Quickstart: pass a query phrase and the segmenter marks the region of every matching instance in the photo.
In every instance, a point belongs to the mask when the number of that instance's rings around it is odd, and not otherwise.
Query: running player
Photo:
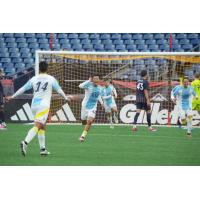
[[[104,105],[106,116],[110,124],[110,128],[114,128],[112,120],[112,116],[113,118],[115,123],[119,123],[118,120],[118,113],[117,106],[115,100],[117,98],[117,94],[116,90],[112,84],[110,79],[106,78],[105,80],[104,78],[104,84],[102,96],[104,103]],[[113,113],[113,117],[112,115]]]
[[[182,85],[175,90],[173,92],[174,99],[174,103],[176,103],[178,107],[179,113],[179,115],[181,119],[181,123],[184,124],[187,122],[187,135],[189,136],[193,136],[191,135],[192,125],[192,101],[193,97],[197,98],[197,96],[193,88],[189,84],[189,80],[186,78],[184,78],[183,81],[183,85]]]
[[[146,70],[142,70],[141,73],[141,79],[137,81],[136,86],[136,109],[137,107],[136,113],[134,119],[134,124],[132,130],[133,131],[137,131],[137,127],[136,126],[139,115],[141,111],[141,110],[145,110],[147,115],[148,129],[150,131],[154,132],[157,130],[151,126],[151,107],[149,93],[149,88],[148,75]]]
[[[51,153],[46,150],[45,141],[45,132],[46,120],[47,120],[50,107],[50,103],[52,94],[52,89],[53,89],[59,94],[67,101],[70,99],[64,94],[64,93],[57,81],[54,77],[47,74],[48,66],[49,65],[45,62],[40,62],[39,65],[40,74],[35,76],[28,81],[25,85],[16,92],[13,96],[7,97],[8,100],[14,99],[16,97],[20,95],[26,91],[32,88],[33,88],[33,96],[31,108],[34,116],[34,124],[33,128],[30,129],[24,141],[21,142],[20,145],[23,157],[27,154],[27,149],[28,145],[35,136],[38,135],[39,144],[40,148],[40,155],[44,155],[44,156],[49,154]]]
[[[192,110],[194,110],[198,111],[199,115],[200,113],[200,73],[196,73],[195,75],[195,79],[191,84],[194,90],[198,97],[198,99],[193,98],[192,105]]]
[[[5,98],[3,87],[1,81],[0,82],[0,130],[6,130],[7,128],[5,121],[4,106],[4,96]],[[3,70],[0,69],[0,79],[2,79],[2,78],[4,74],[3,75]]]
[[[84,82],[79,85],[79,89],[80,88],[85,90],[85,96],[82,102],[81,115],[82,124],[85,125],[84,129],[80,138],[78,139],[82,142],[84,141],[87,135],[89,130],[91,127],[93,122],[94,122],[96,114],[98,100],[101,104],[103,107],[103,103],[101,98],[102,92],[102,87],[99,85],[100,81],[99,75],[93,75],[89,80]]]

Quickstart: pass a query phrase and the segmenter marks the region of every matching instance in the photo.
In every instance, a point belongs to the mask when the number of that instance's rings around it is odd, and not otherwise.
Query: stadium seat
[[[77,50],[78,49],[82,49],[82,45],[77,43],[76,44],[72,44],[72,49]]]
[[[112,40],[108,39],[103,39],[102,38],[101,43],[105,45],[108,44],[112,44]]]
[[[4,43],[0,43],[0,48],[6,48],[6,44]]]
[[[0,47],[0,53],[4,53],[8,52],[8,48],[2,47]]]
[[[11,59],[9,58],[1,58],[0,56],[1,60],[1,63],[10,63],[11,61]]]
[[[11,63],[3,63],[2,67],[4,68],[13,67],[14,67],[14,64],[10,62]]]
[[[8,52],[10,53],[14,52],[12,53],[18,53],[19,51],[19,49],[17,48],[8,48]]]
[[[91,42],[93,45],[97,44],[101,44],[101,40],[97,39],[92,39]]]
[[[27,38],[27,43],[37,43],[37,39],[35,38]]]
[[[97,33],[91,33],[93,34],[89,34],[89,38],[92,39],[99,39],[99,34]]]
[[[186,44],[181,46],[183,50],[184,49],[186,51],[188,51],[192,49],[194,47],[190,44]]]
[[[48,40],[49,39],[43,38],[39,38],[38,41],[39,44],[45,44],[49,43]]]
[[[179,42],[179,44],[183,45],[186,44],[190,44],[190,41],[187,39],[180,39]]]
[[[46,38],[46,34],[44,33],[36,33],[35,37],[38,39],[42,38],[40,39],[45,38]]]
[[[61,45],[64,44],[69,44],[69,39],[65,39],[67,38],[63,39],[63,38],[59,40],[61,41],[59,42]]]
[[[142,39],[145,40],[152,40],[153,39],[153,35],[150,33],[146,33],[142,35]]]
[[[160,33],[155,33],[154,35],[153,33],[153,38],[157,40],[161,40],[165,38],[164,34]]]
[[[1,52],[3,53],[0,53],[0,58],[8,58],[9,57],[9,53],[5,52]]]
[[[142,34],[137,33],[133,33],[135,34],[132,34],[132,39],[135,40],[141,40],[142,38]]]
[[[55,33],[47,33],[46,36],[47,39],[51,39],[49,38],[53,37],[54,42],[56,38],[57,40],[57,34]]]
[[[149,45],[148,48],[150,51],[156,51],[160,48],[159,47],[158,45],[151,44],[153,45]]]
[[[198,34],[194,33],[189,34],[187,35],[187,39],[196,39],[197,38],[198,40]]]
[[[173,50],[175,51],[181,48],[182,47],[178,44],[173,44],[172,47]]]
[[[160,39],[156,40],[157,45],[162,45],[169,44],[169,42],[167,40],[163,39]]]
[[[71,33],[67,35],[67,38],[70,39],[78,39],[78,34],[72,33]]]
[[[71,45],[69,44],[61,44],[61,47],[62,49],[71,50]]]
[[[147,39],[145,42],[146,45],[155,45],[156,44],[156,40],[151,39]]]
[[[91,40],[89,39],[83,39],[79,42],[82,44],[91,44]]]
[[[110,34],[105,33],[101,33],[100,35],[100,39],[104,40],[109,39],[110,39]]]
[[[123,40],[113,40],[113,44],[116,45],[123,45],[123,43],[124,45]]]
[[[5,42],[8,43],[14,43],[15,42],[15,38],[12,38],[8,37],[10,38],[5,38]]]
[[[25,68],[25,64],[23,63],[16,63],[15,66],[15,68],[22,68],[20,69]]]
[[[115,45],[111,44],[108,44],[104,45],[104,49],[107,51],[110,50],[113,50],[111,51],[115,50]]]
[[[37,43],[30,43],[29,46],[30,49],[35,49],[39,48],[39,44]]]
[[[3,37],[6,38],[14,37],[14,34],[12,33],[5,33],[4,32]]]
[[[81,39],[88,39],[89,37],[90,36],[86,33],[80,33],[78,38]]]
[[[132,35],[128,33],[122,33],[121,35],[121,39],[125,40],[126,39],[132,39]]]
[[[57,38],[60,39],[67,39],[67,35],[64,33],[58,33]]]
[[[126,49],[125,45],[121,44],[117,45],[116,44],[115,48],[117,51],[122,50],[126,50]]]
[[[17,58],[12,58],[12,62],[15,63],[21,63],[22,61],[22,59],[20,58],[15,57]]]
[[[136,45],[132,44],[128,44],[126,47],[127,50],[129,51],[133,51],[137,50],[137,49]]]
[[[188,36],[184,33],[179,33],[177,34],[176,35],[176,39],[186,39],[187,37]]]
[[[5,68],[5,72],[7,75],[11,75],[15,73],[15,68],[11,67],[7,67]]]
[[[25,38],[34,38],[35,37],[35,33],[25,33]]]
[[[16,38],[16,43],[26,43],[26,39],[24,38]]]
[[[144,40],[138,39],[140,40],[135,40],[135,44],[138,45],[144,45],[145,44],[145,40]]]
[[[91,44],[83,44],[82,48],[85,50],[93,50],[93,45]]]
[[[200,39],[199,39],[195,38],[197,39],[193,39],[189,42],[193,45],[199,45],[200,43]]]
[[[101,44],[94,44],[94,46],[93,46],[95,50],[99,51],[100,50],[104,50],[104,46]]]
[[[123,41],[125,45],[127,45],[134,44],[134,40],[128,39],[129,40],[125,40]]]
[[[121,34],[117,33],[112,33],[110,38],[113,40],[120,39],[121,39]]]
[[[49,50],[49,44],[45,44],[43,43],[39,45],[39,48],[42,50]]]
[[[80,40],[78,39],[72,39],[68,42],[70,42],[70,44],[80,44]]]
[[[21,53],[21,58],[24,58],[22,59],[27,58],[31,58],[31,53],[25,52],[23,53]]]
[[[137,44],[137,49],[140,51],[146,51],[147,49],[147,45],[143,44],[139,44],[138,46]]]
[[[20,56],[20,54],[16,52],[12,52],[11,54],[10,52],[10,58],[19,58]]]
[[[26,58],[22,61],[26,64],[33,64],[34,63],[34,59],[30,58]]]
[[[23,48],[28,47],[28,44],[26,43],[18,43],[18,48]]]

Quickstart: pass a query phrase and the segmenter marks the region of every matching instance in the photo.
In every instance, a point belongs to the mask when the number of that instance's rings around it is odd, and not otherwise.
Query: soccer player
[[[0,80],[0,130],[6,130],[7,127],[6,126],[5,120],[4,107],[4,97],[5,97],[2,84]],[[0,79],[2,79],[4,74],[3,73],[3,72],[0,68]]]
[[[105,86],[103,88],[102,96],[104,103],[105,113],[106,111],[106,116],[110,124],[110,128],[114,128],[112,120],[112,115],[113,113],[113,118],[115,123],[118,123],[118,113],[117,106],[115,100],[117,98],[117,94],[116,90],[112,84],[110,79],[106,78],[105,80],[104,78],[104,84]]]
[[[102,87],[99,85],[100,81],[99,75],[93,75],[89,80],[84,82],[79,85],[79,89],[80,88],[85,90],[85,96],[82,102],[81,115],[82,124],[85,125],[84,129],[80,138],[79,137],[80,142],[83,142],[85,139],[87,135],[90,128],[91,128],[93,121],[94,123],[97,108],[97,104],[99,100],[101,104],[103,107],[103,103],[101,98],[102,92]]]
[[[141,79],[137,81],[136,86],[136,109],[137,107],[136,113],[134,119],[134,124],[132,130],[133,131],[137,131],[137,127],[136,126],[139,115],[141,111],[141,110],[145,110],[147,115],[148,129],[150,131],[154,132],[157,130],[151,126],[151,107],[149,93],[149,88],[148,75],[146,70],[142,70],[141,73]]]
[[[193,97],[197,98],[197,96],[193,88],[189,84],[189,80],[186,78],[184,78],[183,81],[183,85],[182,85],[176,88],[178,89],[173,90],[174,102],[175,103],[177,104],[179,112],[179,115],[181,119],[182,124],[185,124],[187,121],[187,135],[189,136],[193,136],[191,135],[192,125],[192,101]]]
[[[25,139],[20,144],[22,155],[25,156],[27,152],[27,149],[28,145],[37,134],[38,136],[39,143],[40,149],[40,155],[46,156],[47,155],[51,153],[46,150],[45,143],[45,132],[46,120],[47,120],[50,107],[50,103],[52,94],[52,89],[53,89],[59,94],[67,101],[70,99],[65,95],[65,94],[54,77],[47,74],[48,67],[47,63],[43,61],[39,63],[39,68],[40,74],[35,76],[28,81],[25,85],[16,92],[13,96],[7,97],[8,100],[14,99],[16,97],[24,93],[24,92],[33,88],[33,96],[31,108],[34,116],[34,125],[29,131]]]
[[[200,73],[196,73],[195,75],[195,79],[194,80],[191,84],[194,90],[198,97],[198,99],[194,98],[193,97],[192,106],[192,110],[194,110],[198,111],[199,115],[200,113]]]

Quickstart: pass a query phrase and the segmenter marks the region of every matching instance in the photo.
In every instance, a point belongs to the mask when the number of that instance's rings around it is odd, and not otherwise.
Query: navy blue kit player
[[[145,110],[147,115],[148,129],[150,131],[154,132],[157,130],[151,126],[151,107],[149,93],[149,88],[148,75],[146,70],[142,70],[141,72],[141,76],[140,80],[137,81],[136,86],[136,109],[137,107],[136,113],[134,118],[134,122],[133,126],[132,131],[137,131],[137,126],[136,126],[138,118],[140,114],[141,110]]]

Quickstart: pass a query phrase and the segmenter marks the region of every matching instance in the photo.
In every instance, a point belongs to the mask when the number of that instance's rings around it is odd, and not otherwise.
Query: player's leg
[[[142,105],[140,102],[137,102],[136,105],[136,113],[134,117],[133,128],[132,126],[132,131],[137,131],[137,121],[141,111]]]
[[[91,110],[87,111],[87,122],[82,133],[81,137],[79,139],[82,143],[85,139],[91,127],[93,122],[94,122],[95,118],[96,110]]]
[[[187,118],[186,116],[187,126],[187,135],[191,137],[192,135],[192,119],[193,115],[192,117],[192,112],[193,111],[189,110],[187,112],[186,110]]]
[[[119,123],[118,116],[118,110],[116,105],[112,107],[113,118],[115,123],[118,124]]]
[[[0,130],[4,130],[8,127],[6,127],[5,118],[4,107],[3,103],[0,103]]]
[[[111,107],[105,104],[104,105],[106,117],[108,121],[110,124],[110,128],[114,128],[112,120],[112,114]]]
[[[151,122],[151,107],[149,106],[145,103],[144,106],[144,110],[146,111],[147,119],[148,126],[148,130],[152,132],[156,132],[158,130],[154,128],[153,129]]]

